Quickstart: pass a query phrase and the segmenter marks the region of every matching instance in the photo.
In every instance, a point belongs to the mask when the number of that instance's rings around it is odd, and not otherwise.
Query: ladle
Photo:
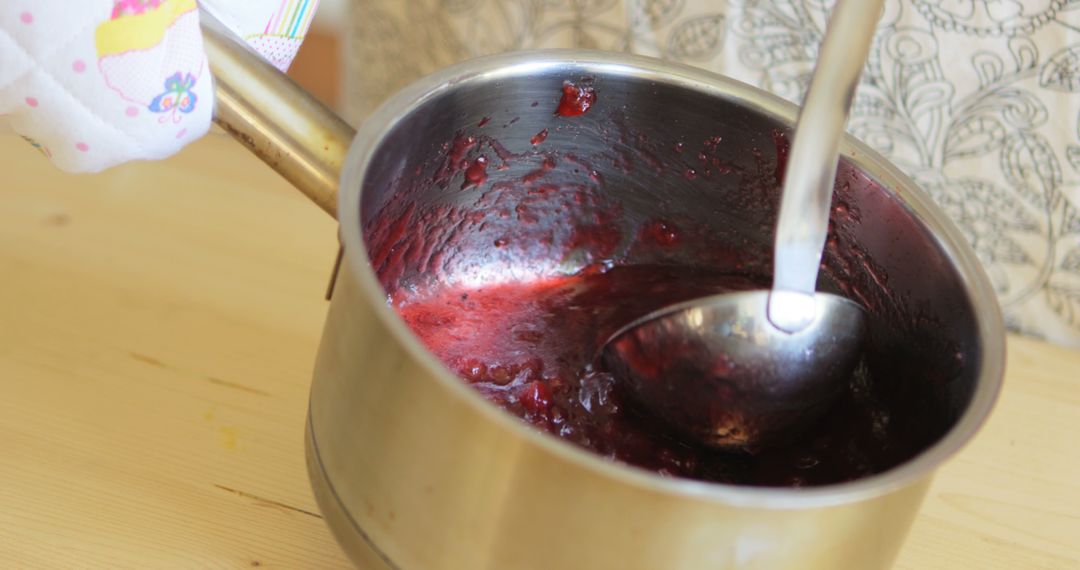
[[[599,353],[600,360],[644,408],[704,444],[720,448],[752,451],[792,436],[822,415],[840,392],[857,364],[866,315],[859,305],[841,296],[816,291],[817,276],[826,239],[840,142],[855,89],[868,54],[883,0],[839,0],[835,5],[798,121],[786,170],[775,241],[773,289],[715,295],[663,308],[630,323],[610,337]]]

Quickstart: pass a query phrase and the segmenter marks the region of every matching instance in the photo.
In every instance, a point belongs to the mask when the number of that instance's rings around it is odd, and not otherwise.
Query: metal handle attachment
[[[343,161],[356,131],[331,110],[237,39],[209,14],[204,11],[201,16],[204,45],[213,75],[215,98],[214,121],[329,214],[336,217],[338,185]]]

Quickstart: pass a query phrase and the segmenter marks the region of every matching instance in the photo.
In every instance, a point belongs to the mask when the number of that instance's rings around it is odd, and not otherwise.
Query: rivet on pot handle
[[[329,214],[336,217],[338,188],[341,169],[348,148],[356,131],[333,112],[235,37],[209,14],[204,11],[200,14],[205,49],[213,75],[215,99],[214,121]]]

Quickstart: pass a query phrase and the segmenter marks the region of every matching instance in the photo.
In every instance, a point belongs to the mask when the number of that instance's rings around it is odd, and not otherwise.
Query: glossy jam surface
[[[581,115],[587,112],[595,104],[597,96],[595,91],[591,86],[585,85],[577,85],[568,81],[563,84],[562,95],[558,105],[555,114],[564,117],[572,117]]]
[[[390,302],[413,331],[444,364],[486,398],[534,427],[608,458],[670,476],[745,485],[802,486],[838,483],[885,471],[912,458],[946,432],[957,413],[963,352],[948,338],[932,310],[908,306],[888,276],[862,248],[858,232],[863,223],[857,195],[874,187],[871,180],[849,168],[840,170],[822,275],[832,289],[862,304],[874,324],[861,364],[847,381],[843,395],[820,422],[791,441],[753,454],[729,454],[694,445],[638,410],[610,375],[589,366],[603,341],[620,326],[668,304],[726,291],[768,287],[771,259],[771,234],[789,146],[783,131],[762,132],[752,145],[719,122],[714,132],[642,131],[622,107],[605,107],[588,78],[574,78],[541,104],[494,121],[487,114],[439,145],[423,160],[401,162],[389,192],[371,203],[364,231],[372,266]],[[523,115],[531,125],[514,139],[501,137]]]
[[[891,420],[895,411],[877,396],[865,366],[854,373],[840,402],[817,427],[790,444],[754,455],[728,454],[693,445],[634,408],[609,374],[589,367],[594,353],[608,336],[625,323],[664,305],[709,294],[763,286],[760,280],[671,266],[618,266],[609,270],[528,282],[469,288],[445,289],[430,297],[397,295],[395,305],[400,315],[433,353],[487,399],[539,429],[575,443],[600,455],[667,475],[735,484],[783,486],[819,485],[855,479],[887,469],[911,456],[922,444],[921,435]],[[645,230],[663,241],[673,239],[671,229],[655,223]]]

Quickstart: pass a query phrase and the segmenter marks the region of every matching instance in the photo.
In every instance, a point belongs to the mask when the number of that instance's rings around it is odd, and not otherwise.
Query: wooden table
[[[308,383],[326,306],[322,298],[336,249],[335,223],[227,138],[212,135],[165,162],[128,165],[96,176],[59,174],[27,145],[12,137],[0,138],[0,460],[0,566],[7,568],[339,568],[348,566],[313,504],[303,463],[303,431]],[[978,439],[941,471],[897,565],[897,569],[1080,569],[1080,353],[1011,337],[1006,388],[996,413]]]

